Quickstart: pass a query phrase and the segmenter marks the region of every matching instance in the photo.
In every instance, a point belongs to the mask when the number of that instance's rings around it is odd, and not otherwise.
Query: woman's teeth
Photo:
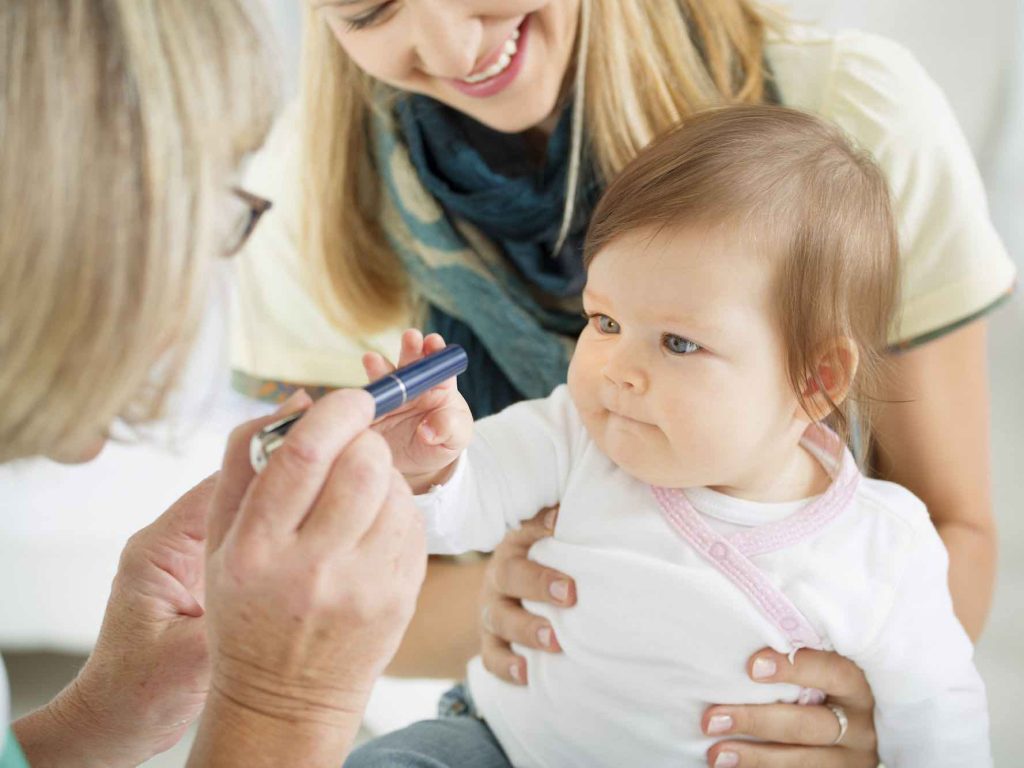
[[[462,79],[469,84],[476,84],[495,77],[507,68],[518,51],[518,47],[517,42],[520,36],[519,30],[517,28],[505,43],[501,54],[497,61],[482,72]]]

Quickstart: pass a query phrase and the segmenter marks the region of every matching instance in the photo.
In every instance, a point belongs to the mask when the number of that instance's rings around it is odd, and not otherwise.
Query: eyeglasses
[[[235,203],[244,208],[233,215],[231,229],[227,232],[226,245],[223,255],[227,258],[233,257],[240,252],[252,234],[261,218],[273,206],[270,201],[234,186],[231,190]]]

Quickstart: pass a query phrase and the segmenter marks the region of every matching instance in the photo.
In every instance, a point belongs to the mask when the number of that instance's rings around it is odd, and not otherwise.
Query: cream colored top
[[[833,34],[795,26],[790,31],[769,41],[767,53],[785,105],[810,111],[837,123],[863,148],[872,153],[889,179],[898,217],[903,261],[902,312],[891,342],[896,346],[931,336],[984,312],[1012,289],[1016,272],[991,222],[980,176],[966,141],[942,92],[905,48],[884,38],[853,31]],[[233,326],[233,366],[254,378],[339,386],[365,383],[360,357],[368,348],[395,355],[401,328],[372,337],[354,338],[336,330],[317,306],[312,280],[298,258],[300,199],[298,181],[300,131],[298,106],[293,105],[280,119],[264,150],[255,160],[246,179],[249,189],[276,202],[239,262],[239,291]]]

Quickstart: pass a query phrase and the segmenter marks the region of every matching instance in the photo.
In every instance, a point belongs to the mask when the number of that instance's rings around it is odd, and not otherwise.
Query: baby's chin
[[[679,463],[665,456],[659,455],[657,448],[651,445],[643,445],[645,438],[641,437],[627,440],[613,431],[609,432],[602,431],[599,435],[591,433],[591,437],[600,450],[620,469],[635,479],[649,485],[678,488],[692,487],[695,483],[679,471]],[[647,440],[654,442],[657,438],[652,434]]]

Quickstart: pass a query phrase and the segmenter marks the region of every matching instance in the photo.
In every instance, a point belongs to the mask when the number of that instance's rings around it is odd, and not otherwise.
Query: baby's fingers
[[[385,357],[375,352],[368,352],[363,355],[362,360],[363,366],[369,381],[372,382],[385,376],[396,369]]]
[[[461,407],[446,407],[432,412],[425,417],[418,428],[420,437],[428,446],[441,446],[454,450],[462,450],[471,440],[473,428],[473,419],[467,408]]]
[[[411,328],[405,331],[402,335],[401,342],[401,347],[399,356],[398,367],[403,367],[412,363],[423,357],[425,355],[423,334],[417,329]]]

